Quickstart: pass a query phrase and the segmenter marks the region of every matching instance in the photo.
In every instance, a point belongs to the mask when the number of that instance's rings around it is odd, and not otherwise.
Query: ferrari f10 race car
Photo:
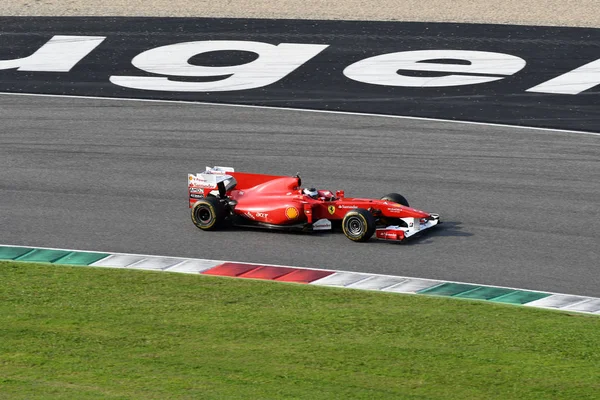
[[[394,192],[379,199],[357,198],[346,198],[343,189],[333,193],[327,190],[319,190],[312,188],[302,188],[300,176],[282,176],[235,172],[232,167],[207,167],[203,173],[188,174],[188,184],[189,206],[193,223],[200,229],[206,231],[215,230],[228,224],[234,226],[306,231],[320,231],[340,227],[347,238],[353,241],[362,242],[368,241],[374,234],[380,239],[396,241],[402,241],[441,223],[439,215],[426,212],[410,207],[405,197]]]

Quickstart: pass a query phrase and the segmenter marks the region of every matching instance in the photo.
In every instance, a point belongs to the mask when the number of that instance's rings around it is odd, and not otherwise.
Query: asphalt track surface
[[[9,244],[176,256],[326,268],[458,281],[594,296],[600,296],[600,206],[600,138],[594,135],[380,117],[235,107],[131,101],[0,95],[0,226],[0,244]],[[206,165],[232,166],[239,170],[273,174],[301,174],[305,185],[344,190],[348,196],[380,196],[392,191],[404,194],[415,207],[440,214],[445,222],[438,230],[404,245],[373,240],[367,243],[352,243],[340,233],[296,234],[255,230],[201,232],[191,223],[187,206],[186,173],[202,171]]]
[[[67,72],[55,72],[40,58],[26,63],[24,68],[0,68],[0,92],[136,98],[239,104],[396,115],[407,115],[438,119],[458,120],[600,132],[600,91],[596,61],[600,52],[600,29],[511,26],[507,25],[394,22],[284,20],[204,18],[0,18],[0,60],[19,60],[38,50],[55,35],[98,36],[105,38],[102,43]],[[278,44],[287,43],[327,46],[289,73],[268,84],[258,76],[273,76],[268,67],[251,64],[258,54],[253,51],[206,51],[194,44],[195,51],[184,56],[176,50],[182,43],[214,41],[211,46],[223,49],[224,41]],[[427,56],[435,59],[407,65],[399,61],[380,61],[370,67],[357,67],[355,63],[381,56],[424,50],[434,51]],[[227,81],[232,70],[219,68],[239,65],[244,68],[258,68],[251,87],[242,90],[244,81]],[[130,80],[144,76],[156,78],[155,74],[171,76],[169,82],[141,84]],[[160,57],[146,64],[132,61],[147,50],[155,54],[158,48]],[[494,76],[492,82],[473,84],[471,79],[484,77],[478,75]],[[279,53],[276,57],[283,60],[306,52],[295,49],[294,53]],[[213,81],[216,74],[217,89],[203,87],[199,81]],[[540,92],[529,92],[544,83],[551,85]],[[58,58],[69,57],[69,50],[61,50]],[[400,70],[386,69],[395,62]],[[447,75],[446,68],[459,73]],[[420,66],[433,70],[419,71]],[[460,49],[475,53],[463,54]],[[346,69],[353,65],[353,74]]]

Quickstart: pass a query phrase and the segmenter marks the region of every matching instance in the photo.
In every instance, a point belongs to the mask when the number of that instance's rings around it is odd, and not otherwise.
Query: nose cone
[[[407,215],[406,216],[406,217],[417,218],[426,218],[430,216],[430,214],[420,210],[409,207],[402,207],[403,211],[403,214]]]
[[[400,218],[427,218],[431,215],[428,213],[411,207],[405,206],[398,204],[389,204],[388,202],[387,206],[386,215],[393,216]]]

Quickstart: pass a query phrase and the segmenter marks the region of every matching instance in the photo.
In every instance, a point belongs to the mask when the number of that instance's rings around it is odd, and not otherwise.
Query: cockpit
[[[304,188],[302,191],[303,194],[315,200],[326,201],[331,201],[336,200],[335,196],[331,191],[327,190],[318,190],[314,188]]]

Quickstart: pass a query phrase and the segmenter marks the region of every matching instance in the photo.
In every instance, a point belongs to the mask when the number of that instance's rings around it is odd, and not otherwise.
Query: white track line
[[[520,129],[549,132],[585,135],[600,137],[600,133],[583,131],[546,128],[524,126],[505,124],[452,120],[421,117],[392,115],[329,110],[318,110],[295,108],[283,107],[237,104],[175,100],[146,99],[128,98],[103,97],[91,96],[69,95],[44,94],[23,93],[0,92],[0,95],[29,96],[38,97],[75,98],[98,100],[147,102],[159,103],[182,104],[210,106],[230,107],[260,109],[317,113],[384,118],[439,122],[472,125],[500,127],[505,128]]]

